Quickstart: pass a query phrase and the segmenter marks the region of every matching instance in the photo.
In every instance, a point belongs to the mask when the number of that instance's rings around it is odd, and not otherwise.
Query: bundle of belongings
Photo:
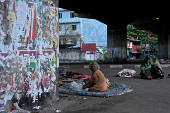
[[[122,71],[118,72],[118,75],[121,77],[138,77],[140,75],[137,75],[135,70],[129,69],[123,69]]]

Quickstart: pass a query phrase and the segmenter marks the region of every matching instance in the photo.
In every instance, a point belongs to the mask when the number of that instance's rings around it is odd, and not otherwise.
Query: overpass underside
[[[161,1],[159,0],[155,1],[149,0],[151,1],[145,0],[144,0],[139,3],[140,2],[128,1],[115,1],[91,2],[90,0],[86,0],[83,4],[78,0],[73,0],[69,1],[65,0],[60,0],[59,5],[59,6],[63,8],[72,10],[80,14],[80,17],[87,18],[91,18],[96,19],[106,24],[107,24],[108,28],[107,35],[108,33],[107,41],[108,39],[108,61],[111,62],[121,62],[126,60],[127,58],[126,53],[127,47],[126,49],[127,44],[126,41],[127,43],[126,28],[127,24],[131,24],[133,25],[138,29],[147,30],[153,32],[158,35],[158,58],[169,59],[170,59],[170,32],[169,25],[170,27],[169,14],[170,6],[168,2],[169,1]],[[160,17],[160,19],[156,21],[156,17]]]

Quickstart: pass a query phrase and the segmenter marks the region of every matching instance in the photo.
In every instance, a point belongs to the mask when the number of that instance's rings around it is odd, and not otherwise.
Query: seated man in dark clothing
[[[151,71],[151,76],[155,79],[160,78],[161,80],[164,76],[161,72],[159,68],[157,66],[153,65],[152,64]]]
[[[149,62],[150,58],[147,56],[146,56],[143,63],[141,65],[140,70],[141,70],[140,74],[142,79],[148,79],[152,80],[151,71],[150,73],[151,65],[152,67],[150,60]]]
[[[162,68],[159,62],[156,57],[156,56],[153,55],[152,57],[151,64],[152,62],[151,72],[151,76],[156,79],[158,78],[162,79],[164,76],[164,71],[163,73]]]

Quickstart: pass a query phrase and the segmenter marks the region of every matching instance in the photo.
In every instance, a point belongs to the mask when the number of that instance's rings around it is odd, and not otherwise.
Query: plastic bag
[[[107,87],[111,86],[110,85],[109,79],[105,78],[106,80]]]
[[[136,71],[131,69],[124,69],[117,74],[121,77],[133,77],[137,76],[136,73]]]
[[[70,89],[78,91],[81,91],[83,87],[83,85],[82,84],[78,84],[78,83],[74,81],[70,83]]]

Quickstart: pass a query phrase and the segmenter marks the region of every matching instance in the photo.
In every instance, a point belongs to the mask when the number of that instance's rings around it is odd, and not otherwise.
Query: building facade
[[[78,38],[82,38],[82,41],[85,43],[96,43],[97,46],[107,46],[107,25],[98,21],[94,19],[80,18],[79,19],[78,14],[73,11],[72,11],[65,9],[59,8],[59,35],[64,35],[66,30],[71,28],[73,31],[81,36]],[[76,46],[80,46],[79,42],[78,45]]]
[[[75,55],[72,56],[80,56],[82,55],[78,55],[78,52],[80,52],[80,46],[81,48],[83,43],[96,43],[97,48],[102,46],[107,47],[107,25],[99,21],[94,19],[80,18],[79,19],[78,14],[73,11],[72,11],[65,9],[59,8],[59,28],[60,42],[61,46],[63,44],[74,44],[69,48],[79,48]],[[76,57],[75,59],[81,59],[85,58],[85,60],[94,60],[94,58],[97,59],[97,56],[94,57],[94,52],[90,54],[90,52],[86,52],[85,56],[82,56],[84,58],[80,58]],[[60,59],[64,59],[69,57],[67,57],[68,55],[64,52],[66,56],[60,55]],[[74,43],[73,39],[77,41]],[[61,54],[63,50],[60,50],[60,52]],[[74,57],[71,58],[72,59],[74,60]],[[73,38],[77,37],[76,38],[76,39]],[[64,41],[67,40],[66,42]],[[70,57],[68,58],[70,59]],[[80,45],[81,43],[81,46]],[[91,56],[93,57],[90,57]]]

